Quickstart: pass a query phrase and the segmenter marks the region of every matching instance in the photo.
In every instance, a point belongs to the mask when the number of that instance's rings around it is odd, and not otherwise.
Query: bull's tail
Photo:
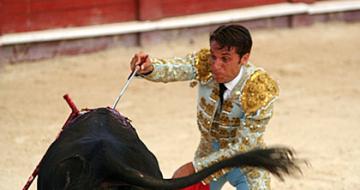
[[[259,149],[240,154],[236,156],[213,165],[192,175],[185,177],[173,179],[157,179],[151,176],[149,176],[134,169],[116,162],[116,158],[108,157],[108,162],[113,170],[119,176],[119,180],[133,185],[150,188],[151,189],[177,189],[189,186],[202,180],[220,169],[232,167],[243,167],[247,166],[263,168],[283,180],[283,175],[292,175],[302,171],[298,165],[299,161],[294,155],[293,151],[287,148],[276,147],[276,148]]]

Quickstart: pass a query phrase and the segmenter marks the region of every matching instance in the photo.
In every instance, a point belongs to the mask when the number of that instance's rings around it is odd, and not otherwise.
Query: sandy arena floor
[[[316,25],[308,28],[261,30],[253,32],[254,45],[251,62],[263,67],[276,79],[280,81],[281,96],[276,105],[275,114],[267,129],[265,141],[270,145],[287,145],[294,148],[300,157],[307,158],[313,166],[304,169],[303,176],[286,178],[284,183],[273,177],[273,189],[290,189],[294,190],[313,189],[339,189],[352,190],[360,188],[360,55],[360,23],[352,24],[333,23],[324,25]],[[79,108],[92,108],[110,106],[118,94],[129,72],[128,63],[131,57],[140,48],[117,48],[102,52],[74,57],[63,57],[50,60],[6,66],[0,69],[0,190],[21,189],[49,145],[54,139],[71,111],[61,96],[67,92]],[[191,160],[198,143],[199,135],[195,120],[195,109],[196,89],[190,88],[188,82],[180,82],[169,84],[156,84],[138,79],[133,81],[117,108],[132,120],[141,138],[157,156],[165,177],[170,177],[175,169],[184,163]],[[184,38],[178,40],[141,49],[153,56],[170,57],[176,55],[180,56],[207,46],[207,34],[188,39]],[[36,189],[36,181],[31,188]],[[227,185],[224,189],[232,189]]]

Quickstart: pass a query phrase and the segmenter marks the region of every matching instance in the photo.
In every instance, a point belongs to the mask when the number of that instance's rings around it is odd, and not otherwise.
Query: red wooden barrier
[[[192,0],[53,0],[49,1],[45,0],[0,0],[0,10],[1,14],[0,21],[0,34],[59,28],[121,22],[135,20],[154,20],[162,18],[186,15],[231,9],[245,7],[285,2],[298,2],[311,3],[317,0],[225,0],[211,0],[204,1]]]
[[[218,11],[237,8],[248,7],[260,5],[287,2],[287,0],[240,0],[242,1],[236,0],[226,0],[226,3],[222,0],[201,1],[195,0],[140,0],[140,20],[152,20],[166,17],[170,17],[186,15],[209,12],[214,11]]]
[[[136,20],[136,13],[137,7],[136,0],[55,0],[50,1],[38,0],[34,0],[30,1],[26,0],[2,0],[2,5],[1,18],[2,22],[1,33],[8,33],[41,30],[55,28],[92,25],[127,21]]]
[[[301,2],[306,3],[313,3],[317,0],[287,0],[290,2],[297,3]]]

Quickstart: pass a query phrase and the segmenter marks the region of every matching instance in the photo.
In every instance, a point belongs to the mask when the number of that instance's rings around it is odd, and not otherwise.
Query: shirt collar
[[[224,84],[228,90],[232,91],[233,89],[237,84],[241,78],[243,74],[244,70],[242,65],[240,69],[240,70],[237,76],[232,80],[231,81]]]

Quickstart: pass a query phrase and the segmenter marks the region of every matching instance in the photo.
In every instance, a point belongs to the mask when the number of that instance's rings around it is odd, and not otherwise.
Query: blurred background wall
[[[190,36],[200,32],[209,32],[219,25],[225,23],[240,23],[252,29],[275,27],[289,27],[306,26],[318,22],[340,21],[351,22],[360,20],[360,1],[352,0],[339,1],[299,0],[225,0],[172,0],[0,0],[0,64],[42,59],[49,58],[60,55],[71,55],[96,51],[117,46],[133,46],[150,44],[165,40],[169,40],[186,35]],[[218,14],[223,12],[222,16],[228,18],[211,23],[211,13]],[[184,16],[191,20],[182,25],[178,24],[184,21]],[[208,22],[200,21],[205,18],[204,14],[208,16]],[[175,20],[163,21],[170,18]],[[270,12],[267,16],[264,12]],[[242,17],[235,17],[242,14]],[[199,15],[203,15],[200,19]],[[149,24],[153,24],[150,28]]]
[[[196,0],[2,0],[2,13],[1,34],[39,30],[68,27],[94,25],[109,23],[113,23],[137,20],[154,20],[169,17],[188,15],[207,12],[254,6],[268,4],[287,2],[294,2],[290,0],[227,0],[225,4],[223,0],[200,1]],[[305,0],[296,2],[306,2],[310,3],[315,0]]]

